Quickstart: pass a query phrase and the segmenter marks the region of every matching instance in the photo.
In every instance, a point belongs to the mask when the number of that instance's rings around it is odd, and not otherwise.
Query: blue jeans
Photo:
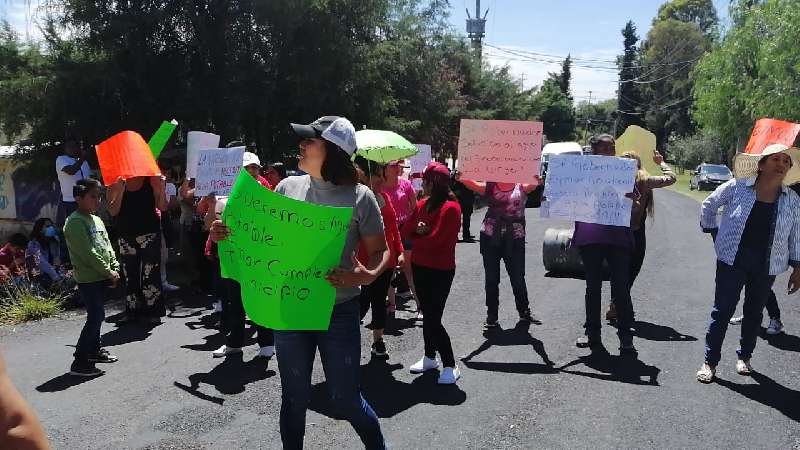
[[[282,402],[280,414],[280,431],[284,449],[303,449],[307,407],[311,396],[311,377],[316,350],[319,350],[332,404],[340,415],[350,422],[367,449],[384,449],[385,445],[378,418],[360,392],[360,366],[361,350],[359,301],[355,299],[334,306],[328,331],[274,331],[282,389]]]
[[[82,330],[76,346],[76,350],[74,354],[76,360],[86,361],[89,355],[97,353],[101,349],[100,336],[101,327],[105,317],[104,304],[108,284],[108,280],[95,282],[78,284],[80,295],[87,311],[86,322]]]
[[[501,276],[500,267],[500,261],[504,260],[506,271],[509,276],[517,310],[520,315],[530,312],[528,293],[525,278],[525,240],[521,238],[501,238],[496,240],[481,232],[480,237],[480,251],[482,255],[485,274],[485,287],[487,314],[488,319],[497,320],[499,307],[499,285]]]
[[[776,276],[768,275],[769,261],[764,253],[740,247],[733,267],[717,260],[715,298],[707,333],[706,332],[705,362],[716,367],[721,357],[721,348],[730,320],[736,309],[743,288],[745,291],[740,343],[737,353],[741,359],[749,359],[755,347],[763,316],[763,311]]]

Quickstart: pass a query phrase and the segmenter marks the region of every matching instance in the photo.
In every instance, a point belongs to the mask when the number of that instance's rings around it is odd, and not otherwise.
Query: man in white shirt
[[[90,174],[90,168],[86,160],[86,156],[76,141],[72,140],[67,140],[64,144],[64,154],[57,157],[55,165],[62,194],[62,198],[58,210],[56,223],[61,229],[67,217],[78,208],[73,195],[73,188],[78,181],[85,178],[89,178]]]

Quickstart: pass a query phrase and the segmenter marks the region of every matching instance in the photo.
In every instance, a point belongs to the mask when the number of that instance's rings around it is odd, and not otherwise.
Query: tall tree
[[[571,91],[571,55],[568,55],[562,64],[562,70],[559,79],[559,83],[562,93],[571,98],[572,98]]]
[[[717,12],[712,0],[672,0],[659,6],[658,14],[654,20],[654,25],[659,22],[671,19],[683,22],[696,24],[704,34],[713,38],[717,38],[719,22]]]
[[[619,72],[618,105],[618,112],[616,128],[617,134],[622,134],[629,125],[643,125],[641,106],[642,102],[641,95],[637,83],[640,72],[638,63],[639,57],[639,49],[636,45],[639,41],[635,24],[630,20],[621,32],[623,37],[624,53],[618,60]]]

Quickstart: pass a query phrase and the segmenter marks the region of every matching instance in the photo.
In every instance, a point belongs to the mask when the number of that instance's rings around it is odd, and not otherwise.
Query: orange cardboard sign
[[[131,131],[123,131],[96,145],[96,150],[101,172],[105,185],[109,186],[117,181],[119,177],[126,179],[141,176],[153,176],[161,174],[148,144],[139,133]]]
[[[744,153],[755,154],[761,154],[764,149],[769,145],[778,143],[792,147],[800,130],[800,124],[765,118],[757,120]]]

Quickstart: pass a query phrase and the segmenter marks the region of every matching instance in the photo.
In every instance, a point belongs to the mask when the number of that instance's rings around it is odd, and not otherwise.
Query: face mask
[[[47,227],[44,230],[44,235],[47,237],[55,237],[57,233],[57,230],[52,225]]]

